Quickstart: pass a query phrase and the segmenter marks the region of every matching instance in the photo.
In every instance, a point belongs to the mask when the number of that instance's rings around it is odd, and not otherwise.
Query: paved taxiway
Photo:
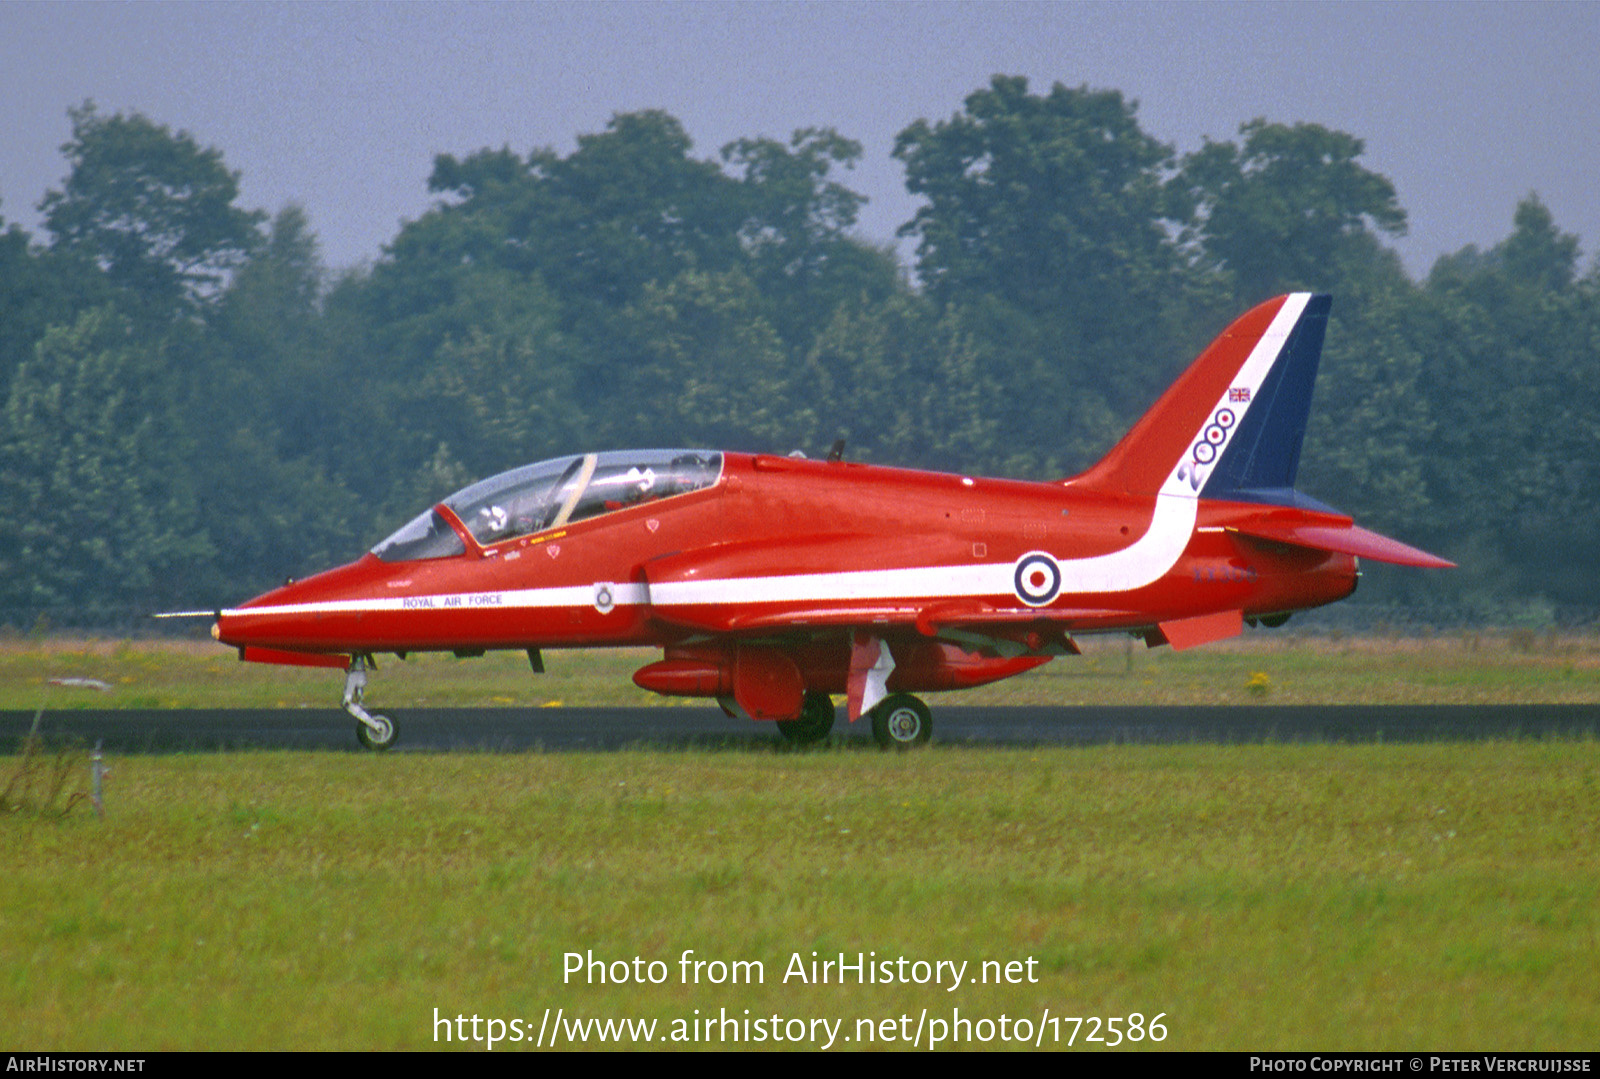
[[[1328,706],[940,707],[934,702],[935,743],[949,745],[1079,745],[1121,743],[1402,742],[1600,736],[1600,705],[1426,706]],[[401,709],[392,713],[400,725],[400,750],[609,750],[632,746],[762,748],[782,742],[772,726],[728,718],[714,708],[680,707]],[[353,720],[337,709],[267,710],[65,710],[45,712],[39,731],[50,738],[78,738],[116,752],[210,751],[236,749],[358,749]],[[32,723],[33,712],[0,712],[0,751],[11,752]],[[873,745],[868,723],[845,724],[842,711],[833,738],[864,747]]]

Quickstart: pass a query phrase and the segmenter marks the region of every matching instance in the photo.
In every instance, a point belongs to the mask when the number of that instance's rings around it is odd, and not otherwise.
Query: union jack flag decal
[[[1249,402],[1251,398],[1251,390],[1248,388],[1230,388],[1228,397],[1229,403],[1242,403]]]

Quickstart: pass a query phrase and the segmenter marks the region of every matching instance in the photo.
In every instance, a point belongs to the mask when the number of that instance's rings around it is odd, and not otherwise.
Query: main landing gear
[[[778,729],[785,739],[797,745],[806,745],[821,741],[830,733],[835,721],[836,713],[832,699],[826,692],[810,691],[804,695],[801,713],[797,718],[790,720],[781,720],[777,722]]]
[[[875,740],[885,750],[908,750],[928,743],[932,730],[931,710],[919,697],[905,693],[897,693],[887,697],[868,712]],[[792,720],[777,721],[777,727],[786,740],[796,745],[808,745],[824,740],[831,731],[837,715],[831,696],[823,692],[811,691],[805,694],[801,715]]]
[[[345,710],[357,720],[356,734],[361,744],[370,750],[377,751],[387,750],[393,746],[397,738],[398,730],[396,723],[388,716],[371,714],[361,705],[367,680],[366,669],[369,661],[362,655],[354,655],[347,670],[342,703]]]
[[[884,749],[906,750],[928,743],[932,731],[931,710],[919,697],[906,693],[896,693],[885,698],[869,712],[876,741]]]

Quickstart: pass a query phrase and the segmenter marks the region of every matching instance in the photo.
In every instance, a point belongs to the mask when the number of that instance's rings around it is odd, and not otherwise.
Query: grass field
[[[1144,647],[1120,637],[1083,639],[1084,656],[1059,658],[1034,672],[980,689],[938,696],[936,702],[975,704],[1215,704],[1600,703],[1600,636],[1522,633],[1464,632],[1430,638],[1322,637],[1252,631],[1239,640],[1181,653]],[[14,638],[0,641],[0,709],[243,707],[335,707],[343,679],[338,671],[239,663],[232,651],[209,642],[134,641]],[[435,654],[385,660],[369,686],[368,701],[383,709],[428,706],[671,705],[678,702],[635,688],[631,672],[661,656],[655,649],[546,653],[547,674],[534,676],[521,653],[495,653],[475,660]],[[111,687],[105,691],[52,687],[50,680],[91,677]]]
[[[1600,868],[1594,835],[1600,748],[1589,742],[1404,746],[1107,747],[1037,751],[939,750],[899,757],[871,752],[365,756],[269,753],[117,760],[104,821],[80,812],[55,823],[17,817],[1,823],[0,1009],[5,1044],[17,1048],[432,1048],[435,1012],[538,1026],[546,1006],[571,1018],[655,1019],[664,1038],[674,1020],[721,1014],[845,1021],[837,1048],[859,1047],[857,1019],[988,1018],[1163,1016],[1166,1049],[1591,1048],[1600,1025]],[[1012,985],[815,985],[782,978],[794,953],[918,959],[1033,964],[1036,981]],[[664,963],[661,985],[564,983],[565,953]],[[677,961],[686,948],[702,959],[764,963],[762,984],[684,986]]]
[[[1141,1039],[1119,1049],[1592,1049],[1600,1020],[1600,744],[1587,740],[1415,745],[1116,746],[1028,750],[940,748],[903,756],[848,749],[493,755],[250,753],[115,759],[104,820],[80,808],[56,821],[17,811],[0,821],[0,1042],[13,1049],[486,1048],[515,1052],[561,1016],[566,1044],[576,1020],[655,1022],[649,1045],[721,1045],[740,1032],[756,1047],[895,1047],[941,1034],[958,1048],[1021,1047],[1016,1036],[1097,1052],[1137,1015]],[[1009,692],[1121,703],[1173,700],[1598,700],[1595,642],[1537,639],[1292,643],[1168,655],[1108,647]],[[256,670],[186,646],[15,642],[0,655],[17,707],[202,696]],[[373,693],[395,707],[468,688],[527,702],[606,703],[637,657],[609,657],[588,677],[579,663],[534,682],[523,667],[442,659],[386,667]],[[967,963],[962,985],[938,984],[817,984],[784,974],[825,958]],[[332,704],[337,674],[293,671],[294,681],[255,683],[291,703]],[[703,961],[744,962],[742,983],[685,983],[684,951]],[[607,963],[605,983],[563,978],[569,952]],[[44,688],[51,677],[102,677],[110,693]],[[975,985],[985,960],[1001,978]]]

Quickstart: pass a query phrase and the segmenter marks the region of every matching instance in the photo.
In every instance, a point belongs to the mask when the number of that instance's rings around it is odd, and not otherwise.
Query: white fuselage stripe
[[[1015,562],[968,565],[921,567],[662,583],[651,586],[651,603],[661,607],[760,602],[819,602],[919,598],[948,599],[1013,595]],[[1171,569],[1188,544],[1197,512],[1196,500],[1160,496],[1148,531],[1129,547],[1103,555],[1074,559],[1056,559],[1062,574],[1061,595],[1129,591],[1154,582]]]
[[[302,614],[307,613],[343,613],[562,608],[592,606],[596,603],[596,585],[493,591],[359,599],[271,605],[223,610],[225,616]],[[647,587],[637,584],[610,584],[612,605],[620,606],[648,604],[649,599]]]
[[[610,584],[611,601],[614,606],[656,605],[661,607],[792,602],[844,602],[909,598],[944,599],[1012,596],[1015,567],[1014,562],[719,579],[655,584]],[[1194,499],[1159,496],[1149,529],[1136,542],[1121,550],[1087,558],[1057,560],[1062,572],[1062,595],[1128,591],[1155,582],[1172,568],[1189,542],[1198,506]],[[370,598],[239,608],[221,612],[228,617],[383,612],[572,608],[595,605],[595,585],[399,597]]]

